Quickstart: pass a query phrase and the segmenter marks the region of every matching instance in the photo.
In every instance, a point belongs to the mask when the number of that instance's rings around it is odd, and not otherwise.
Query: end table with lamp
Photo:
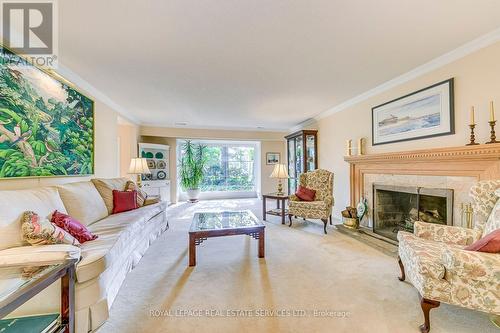
[[[288,200],[288,195],[284,193],[282,181],[289,178],[288,172],[285,164],[276,164],[270,178],[277,178],[278,180],[277,192],[265,194],[262,195],[263,205],[263,219],[265,222],[267,214],[274,215],[282,217],[282,224],[285,224],[285,216],[287,215],[286,204],[286,200]],[[267,210],[266,207],[266,199],[276,199],[277,205],[277,209]]]
[[[151,172],[148,166],[148,163],[146,158],[132,158],[130,164],[128,173],[137,175],[137,183],[138,187],[142,187],[142,175],[145,174],[151,174]]]

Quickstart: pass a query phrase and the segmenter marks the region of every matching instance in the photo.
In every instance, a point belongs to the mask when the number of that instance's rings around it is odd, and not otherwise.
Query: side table
[[[263,194],[262,197],[263,205],[263,209],[262,213],[263,217],[263,220],[266,221],[266,215],[268,214],[277,216],[281,216],[282,220],[282,224],[285,224],[285,217],[287,214],[286,204],[286,200],[288,200],[288,195],[284,194],[279,194],[275,192],[273,193]],[[266,210],[266,200],[268,199],[275,199],[277,203],[277,208],[275,209],[270,210]]]
[[[73,333],[75,325],[74,321],[75,317],[75,285],[75,270],[76,259],[48,265],[35,265],[0,267],[0,281],[6,281],[9,288],[4,290],[0,289],[0,319],[2,319],[14,310],[39,293],[59,279],[61,279],[61,310],[59,318],[56,323],[52,326],[51,331],[57,327],[57,332]]]

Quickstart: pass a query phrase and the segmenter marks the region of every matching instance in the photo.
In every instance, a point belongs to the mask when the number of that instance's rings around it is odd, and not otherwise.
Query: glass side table
[[[74,259],[48,265],[40,265],[32,264],[24,266],[16,266],[0,267],[0,319],[2,319],[14,310],[29,300],[59,279],[61,279],[61,306],[60,315],[53,315],[25,317],[16,318],[16,321],[9,319],[11,321],[8,325],[17,325],[19,330],[25,332],[37,331],[36,326],[48,321],[47,325],[51,326],[49,332],[63,332],[74,333],[75,293],[75,265],[78,260]],[[7,325],[7,321],[5,318],[0,325]]]

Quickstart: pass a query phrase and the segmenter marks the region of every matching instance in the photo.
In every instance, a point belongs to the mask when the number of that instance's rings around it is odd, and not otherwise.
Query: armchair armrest
[[[25,246],[11,248],[0,251],[0,267],[5,266],[26,266],[34,264],[41,265],[46,265],[70,259],[79,259],[81,254],[81,248],[67,244],[55,244],[53,245]]]
[[[291,194],[288,199],[291,201],[300,201],[300,200],[295,194]]]
[[[471,251],[450,247],[445,249],[442,255],[443,263],[448,273],[454,276],[460,277],[464,281],[490,281],[498,286],[500,279],[500,254]]]
[[[414,222],[414,235],[423,239],[449,243],[464,246],[469,245],[481,237],[480,232],[475,229],[471,229],[455,226],[450,226],[430,223],[419,221]]]

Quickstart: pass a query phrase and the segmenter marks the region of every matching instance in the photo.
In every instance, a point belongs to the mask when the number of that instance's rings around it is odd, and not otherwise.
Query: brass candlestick
[[[470,124],[469,126],[471,131],[470,138],[470,143],[466,144],[467,146],[470,145],[477,145],[480,143],[476,143],[475,140],[475,134],[474,132],[475,124]]]
[[[491,120],[493,121],[489,121],[490,127],[491,127],[490,136],[490,141],[485,143],[487,144],[498,143],[500,142],[496,140],[495,129],[496,120]]]

